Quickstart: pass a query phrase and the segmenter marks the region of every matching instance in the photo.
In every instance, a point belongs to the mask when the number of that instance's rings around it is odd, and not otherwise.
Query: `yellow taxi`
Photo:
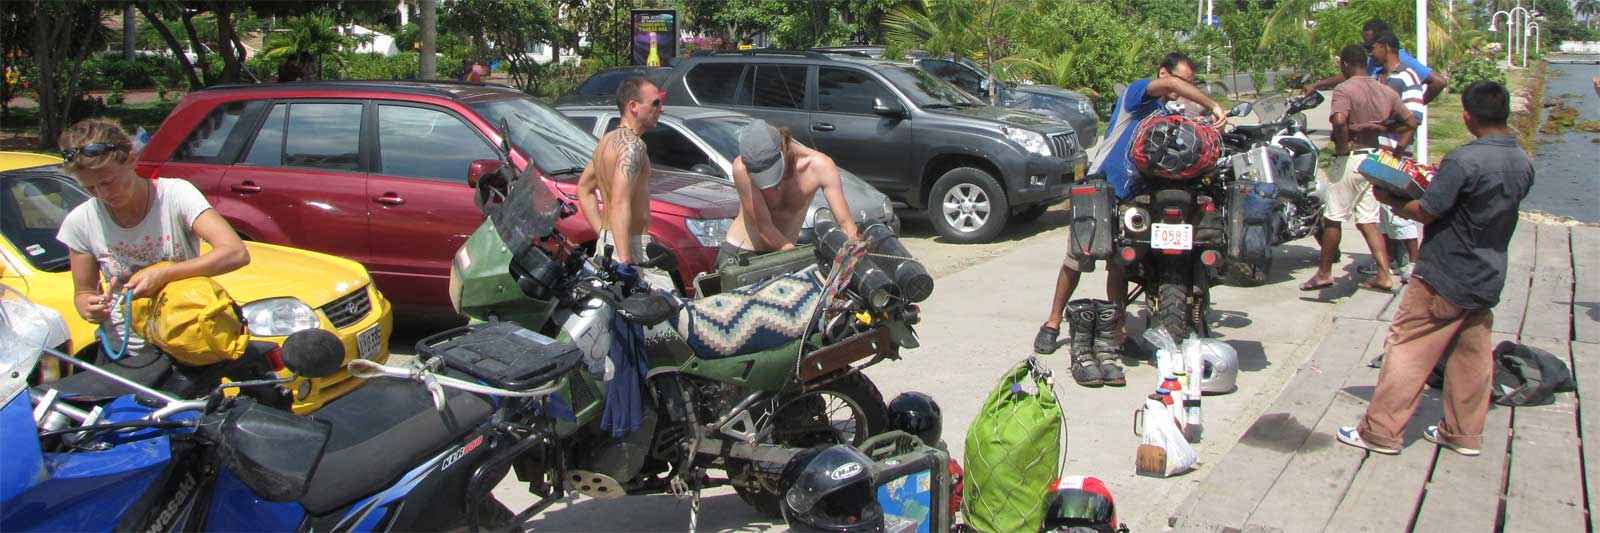
[[[374,286],[366,269],[354,261],[314,252],[262,243],[246,242],[252,260],[249,265],[215,279],[240,304],[253,339],[281,343],[292,332],[318,327],[335,333],[345,345],[346,361],[358,357],[386,363],[393,326],[392,306]],[[91,196],[58,166],[62,159],[42,154],[0,152],[0,238],[0,282],[17,290],[32,301],[53,308],[67,320],[71,338],[67,352],[91,361],[98,347],[96,326],[82,319],[75,310],[67,248],[54,238],[68,211]],[[343,372],[321,379],[297,379],[292,385],[295,413],[310,412],[360,386],[362,381]]]

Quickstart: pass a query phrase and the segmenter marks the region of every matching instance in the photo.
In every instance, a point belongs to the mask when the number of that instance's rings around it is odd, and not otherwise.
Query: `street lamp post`
[[[1514,55],[1513,51],[1517,48],[1522,48],[1524,57],[1522,67],[1526,66],[1527,27],[1534,12],[1522,6],[1519,0],[1518,5],[1512,9],[1499,11],[1492,15],[1490,31],[1497,31],[1495,22],[1501,14],[1507,15],[1507,68],[1516,68],[1513,59]],[[1518,25],[1520,21],[1521,27],[1520,31]]]

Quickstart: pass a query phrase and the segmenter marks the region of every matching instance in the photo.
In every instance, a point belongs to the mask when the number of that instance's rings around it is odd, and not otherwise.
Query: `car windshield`
[[[587,166],[598,142],[591,134],[579,128],[558,112],[527,97],[518,97],[477,103],[472,106],[480,114],[498,127],[504,120],[510,128],[509,136],[511,143],[534,161],[536,165],[547,172],[558,173]]]
[[[887,79],[903,92],[918,106],[928,108],[973,106],[984,105],[981,101],[969,95],[957,87],[915,66],[895,64],[881,67],[877,70]]]
[[[716,151],[730,161],[739,156],[738,135],[740,129],[752,121],[748,117],[725,116],[719,117],[686,120],[685,124],[688,128],[707,142]]]
[[[13,246],[24,254],[33,267],[46,272],[62,272],[69,269],[68,249],[56,239],[56,235],[67,214],[76,206],[89,199],[89,195],[69,178],[47,173],[22,173],[6,176],[0,183],[0,231]]]

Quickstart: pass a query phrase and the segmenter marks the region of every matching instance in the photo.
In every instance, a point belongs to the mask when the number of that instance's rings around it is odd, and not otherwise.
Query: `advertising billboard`
[[[676,11],[670,10],[648,10],[640,9],[631,11],[631,64],[655,67],[668,66],[668,60],[676,56],[678,43]]]

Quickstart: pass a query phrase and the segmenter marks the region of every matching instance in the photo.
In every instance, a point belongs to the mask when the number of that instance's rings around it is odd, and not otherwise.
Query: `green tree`
[[[274,63],[303,54],[309,54],[313,60],[312,68],[317,79],[326,77],[324,58],[332,59],[338,68],[342,69],[345,64],[343,53],[354,49],[359,43],[357,39],[340,31],[340,26],[331,10],[321,10],[288,19],[283,25],[282,31],[273,33],[266,43],[265,59]]]
[[[503,59],[506,63],[514,84],[525,92],[537,95],[545,82],[551,81],[542,76],[546,67],[538,63],[530,52],[536,44],[555,46],[562,44],[561,29],[556,22],[554,4],[548,0],[456,0],[446,5],[440,21],[441,29],[471,36],[476,48],[484,54]]]
[[[92,101],[85,101],[81,83],[84,63],[91,51],[106,44],[106,29],[101,26],[102,4],[85,0],[31,0],[0,3],[0,20],[26,22],[26,41],[20,47],[34,64],[38,76],[31,81],[38,100],[39,149],[56,150],[59,135],[70,122],[93,112]]]

